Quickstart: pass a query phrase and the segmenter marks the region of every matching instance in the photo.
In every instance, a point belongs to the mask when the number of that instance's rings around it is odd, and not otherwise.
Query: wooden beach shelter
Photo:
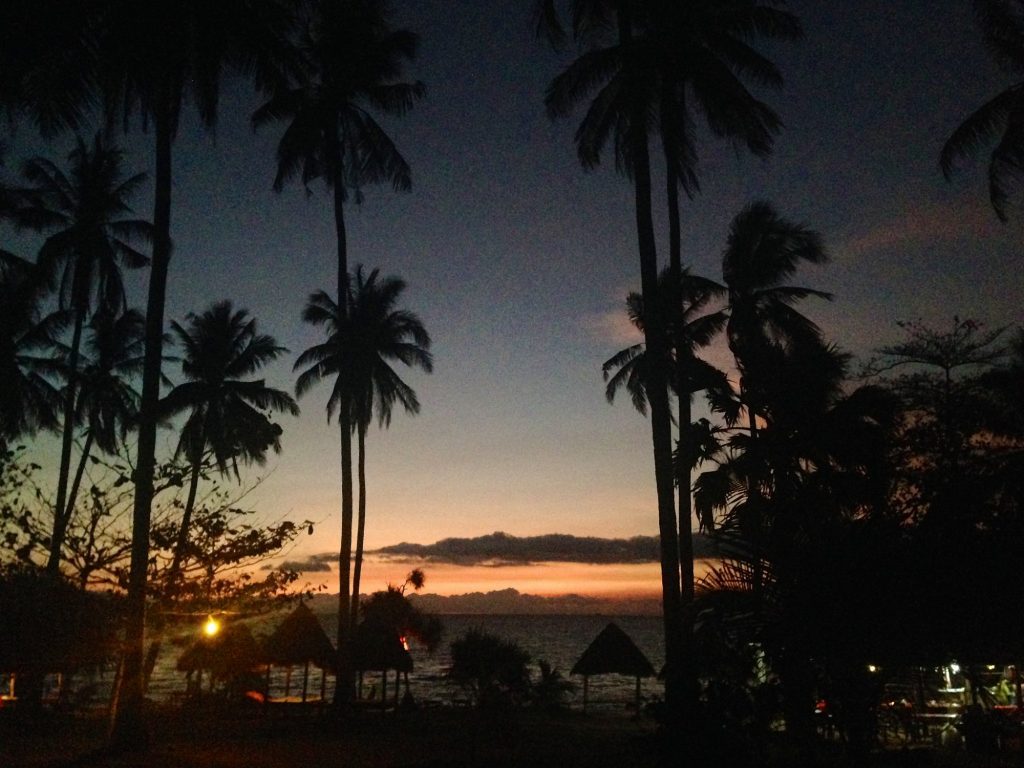
[[[629,636],[614,622],[610,622],[597,636],[570,671],[572,675],[582,675],[584,679],[584,712],[588,707],[589,677],[593,675],[618,674],[636,678],[636,705],[639,712],[641,678],[654,676],[655,672],[651,664]]]
[[[249,627],[243,624],[230,624],[212,637],[204,636],[189,646],[177,661],[177,670],[187,672],[187,692],[196,694],[200,693],[203,671],[207,669],[210,673],[209,685],[211,692],[217,679],[227,680],[235,676],[258,669],[263,664],[263,654]],[[196,681],[191,680],[193,673],[197,675]]]
[[[408,692],[408,674],[413,670],[413,659],[403,640],[392,628],[384,626],[374,626],[372,622],[365,622],[357,626],[354,645],[354,659],[356,668],[360,675],[359,686],[359,697],[362,698],[362,674],[367,671],[380,671],[382,675],[381,690],[381,704],[387,702],[388,680],[388,670],[395,669],[394,704],[399,705],[400,681],[404,673]]]
[[[322,669],[321,682],[321,702],[326,698],[326,672],[333,669],[336,656],[336,650],[324,631],[318,619],[304,603],[300,603],[264,642],[264,656],[267,663],[268,699],[270,670],[271,665],[287,666],[285,697],[289,694],[292,666],[303,665],[304,671],[302,701],[307,699],[310,664],[314,664]]]

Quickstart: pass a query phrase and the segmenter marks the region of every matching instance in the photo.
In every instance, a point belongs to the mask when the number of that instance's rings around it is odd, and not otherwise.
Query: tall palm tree
[[[753,35],[789,39],[800,36],[799,22],[791,15],[756,0],[669,2],[665,0],[590,0],[573,4],[573,36],[592,46],[550,84],[546,101],[550,115],[563,116],[593,91],[597,93],[575,135],[579,157],[585,168],[596,167],[604,146],[613,139],[617,167],[633,179],[644,304],[646,308],[645,343],[659,358],[672,342],[661,330],[667,324],[653,322],[661,309],[654,299],[657,288],[657,262],[652,222],[649,135],[660,130],[668,169],[670,216],[670,252],[677,285],[681,283],[680,240],[678,222],[678,185],[691,192],[697,188],[696,155],[690,112],[695,106],[704,112],[712,132],[744,143],[758,154],[767,153],[780,122],[773,112],[750,94],[743,82],[744,77],[775,86],[780,80],[776,68],[746,42]],[[659,505],[667,659],[671,678],[685,673],[672,671],[684,663],[683,643],[688,642],[689,628],[673,640],[674,624],[685,620],[682,597],[673,585],[679,572],[671,483],[671,439],[667,398],[662,397],[664,375],[656,372],[649,392]],[[556,17],[552,0],[541,0],[537,17],[549,32]],[[617,40],[601,40],[603,30],[616,29]],[[692,542],[683,542],[684,556],[691,558]],[[694,678],[682,684],[694,692]],[[687,586],[687,602],[692,592],[692,578]],[[548,36],[557,41],[561,30]],[[670,678],[669,689],[679,688]]]
[[[69,314],[72,326],[64,394],[62,447],[54,512],[54,525],[46,570],[57,573],[66,522],[65,516],[75,424],[75,409],[83,328],[93,312],[119,313],[128,308],[121,269],[140,269],[150,262],[132,243],[151,241],[153,228],[148,222],[131,217],[130,200],[145,179],[144,173],[125,178],[120,149],[107,145],[97,132],[90,147],[80,136],[68,158],[68,173],[49,160],[37,156],[24,165],[24,176],[33,187],[29,204],[19,212],[22,220],[50,233],[39,252],[38,261],[42,277],[57,291],[58,309]]]
[[[106,454],[115,454],[124,442],[129,428],[137,417],[139,395],[134,384],[144,365],[144,317],[138,310],[130,309],[117,315],[102,310],[91,318],[83,346],[84,359],[80,377],[76,405],[76,422],[86,425],[85,439],[76,471],[69,490],[63,516],[65,527],[70,523],[85,470],[94,446]]]
[[[172,148],[186,101],[192,101],[203,125],[210,128],[216,123],[220,75],[228,70],[239,72],[264,89],[277,82],[288,47],[285,38],[291,24],[288,0],[225,0],[213,3],[196,0],[157,0],[141,3],[130,0],[108,0],[88,32],[85,43],[102,52],[95,75],[111,120],[122,117],[127,128],[137,114],[144,129],[152,125],[154,141],[154,232],[151,269],[146,310],[146,344],[140,408],[133,517],[133,546],[130,570],[124,659],[111,737],[114,744],[127,748],[143,744],[147,736],[143,716],[143,637],[157,423],[159,412],[164,314],[171,243]]]
[[[1024,152],[1024,82],[1020,81],[1024,73],[1024,4],[1019,0],[973,0],[985,43],[999,68],[1018,80],[1014,84],[997,94],[972,113],[953,133],[943,147],[940,156],[940,165],[945,178],[951,178],[956,162],[965,157],[973,157],[994,142],[995,146],[989,157],[988,176],[990,202],[1000,221],[1007,221],[1007,207],[1013,180],[1021,175],[1021,159]]]
[[[305,185],[321,178],[332,195],[338,260],[337,283],[338,307],[344,320],[348,311],[348,252],[344,206],[352,194],[359,201],[364,185],[389,182],[396,191],[409,190],[412,178],[408,164],[373,115],[404,115],[425,92],[422,82],[402,82],[404,64],[415,56],[418,38],[411,32],[390,27],[388,3],[384,0],[312,0],[300,34],[299,47],[302,64],[297,81],[280,89],[252,117],[256,128],[281,119],[288,122],[277,149],[278,168],[273,187],[278,190],[297,175]],[[349,700],[354,692],[354,670],[351,663],[350,578],[352,551],[352,480],[351,413],[348,407],[339,408],[342,487],[339,610],[339,682],[335,694],[338,703]]]
[[[758,435],[758,419],[769,416],[773,395],[792,354],[801,349],[816,349],[821,347],[820,328],[793,307],[796,302],[811,296],[829,300],[830,294],[808,288],[784,285],[802,263],[821,264],[828,259],[820,234],[782,218],[769,203],[760,201],[747,206],[732,220],[723,257],[723,278],[728,288],[729,318],[726,327],[727,340],[740,374],[739,399],[746,412],[750,441],[755,441]],[[764,499],[758,482],[751,482],[744,508],[753,549],[755,599],[759,597],[763,574],[762,567]]]
[[[258,333],[256,322],[244,309],[234,310],[230,301],[219,301],[197,316],[189,313],[185,326],[173,321],[172,330],[184,351],[181,368],[185,381],[172,389],[162,402],[162,414],[168,417],[188,412],[175,453],[185,457],[191,465],[189,492],[179,527],[169,578],[172,587],[187,551],[189,530],[199,481],[205,457],[210,453],[217,470],[224,475],[231,470],[238,476],[238,461],[264,464],[268,448],[280,452],[280,428],[269,419],[269,412],[283,412],[298,416],[299,410],[293,398],[286,392],[266,386],[264,381],[247,378],[287,351],[270,336]]]
[[[357,432],[358,512],[352,590],[352,626],[357,625],[366,515],[365,438],[374,413],[382,429],[389,426],[395,405],[400,404],[409,415],[419,414],[420,406],[415,391],[404,382],[391,365],[394,361],[432,373],[433,361],[430,352],[431,338],[415,313],[395,308],[407,284],[396,276],[380,277],[377,268],[364,276],[361,264],[356,270],[351,286],[348,344],[352,347],[346,356],[358,382],[352,400],[353,415],[352,420]]]
[[[669,347],[665,320],[661,315],[664,303],[658,300],[658,269],[653,220],[649,135],[656,127],[652,115],[658,92],[656,72],[637,33],[639,3],[622,1],[587,3],[593,14],[580,13],[573,21],[579,37],[588,37],[605,26],[604,21],[611,18],[616,37],[586,51],[549,85],[545,101],[551,118],[568,116],[578,104],[597,92],[575,134],[578,158],[586,170],[595,167],[607,142],[613,141],[616,167],[633,181],[644,318],[645,352],[655,360],[667,359]],[[682,703],[681,679],[685,645],[680,587],[679,553],[673,478],[671,420],[668,392],[669,377],[661,365],[648,366],[647,397],[650,411],[657,494],[666,661],[666,703],[676,711]]]

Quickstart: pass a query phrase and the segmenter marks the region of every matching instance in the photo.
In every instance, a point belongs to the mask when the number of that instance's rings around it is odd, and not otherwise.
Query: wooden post
[[[588,706],[589,682],[589,675],[584,675],[583,700],[583,710],[585,714]]]
[[[638,718],[640,714],[641,688],[641,679],[638,675],[636,678],[635,700],[635,704],[636,714]]]
[[[290,687],[292,672],[292,667],[290,664],[287,669],[286,676],[284,696],[286,700],[290,694]]]
[[[302,693],[302,703],[305,704],[307,699],[308,686],[309,670],[310,663],[307,659],[304,666],[303,688]]]
[[[265,683],[264,712],[266,713],[268,710],[270,699],[271,673],[271,664],[269,661],[266,668]]]

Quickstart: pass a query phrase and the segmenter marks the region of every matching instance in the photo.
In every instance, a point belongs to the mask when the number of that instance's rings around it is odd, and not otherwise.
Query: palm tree
[[[366,505],[365,450],[365,437],[375,412],[381,428],[389,426],[395,404],[400,404],[409,415],[419,414],[420,406],[415,391],[402,380],[390,364],[394,361],[432,373],[433,363],[429,350],[431,339],[419,318],[411,312],[395,308],[407,284],[395,275],[379,279],[379,270],[374,269],[365,277],[361,265],[356,268],[350,299],[348,366],[352,367],[357,381],[352,400],[352,421],[357,431],[358,473],[358,513],[352,589],[352,626],[356,625],[358,618],[361,571],[364,543]]]
[[[24,175],[33,186],[29,203],[19,212],[22,221],[52,232],[39,250],[38,261],[42,278],[57,291],[58,307],[72,318],[72,340],[68,349],[67,382],[64,392],[63,433],[54,520],[47,571],[57,573],[66,522],[67,498],[75,424],[75,412],[83,328],[92,312],[120,313],[128,307],[121,269],[138,269],[148,265],[149,259],[133,247],[132,241],[148,242],[153,237],[150,223],[131,217],[130,199],[144,181],[144,173],[125,178],[120,149],[106,145],[98,133],[89,147],[80,136],[68,158],[68,173],[45,158],[37,157],[25,164]]]
[[[81,374],[76,406],[76,421],[86,425],[85,440],[75,475],[69,490],[64,516],[65,525],[70,522],[86,466],[94,446],[106,454],[116,454],[137,416],[139,395],[133,383],[141,372],[144,360],[144,317],[138,310],[131,309],[116,315],[101,311],[91,318],[84,346],[85,360]]]
[[[189,491],[178,533],[168,581],[173,586],[187,551],[189,530],[201,471],[208,452],[221,475],[232,471],[238,476],[238,461],[264,464],[268,448],[280,452],[280,427],[269,420],[268,412],[284,412],[298,416],[298,407],[289,393],[266,386],[264,380],[245,379],[287,351],[270,336],[257,333],[256,321],[244,309],[234,310],[230,301],[219,301],[199,315],[188,314],[186,327],[174,321],[171,328],[184,351],[181,368],[185,381],[172,389],[162,402],[162,414],[168,417],[188,412],[188,416],[181,430],[176,455],[186,457],[191,466]]]
[[[396,191],[407,191],[411,185],[411,173],[407,163],[373,114],[404,115],[425,92],[422,82],[401,82],[403,66],[416,55],[417,39],[413,32],[391,29],[386,0],[314,0],[298,41],[302,63],[298,81],[280,89],[252,117],[256,128],[277,120],[288,120],[277,150],[278,168],[273,187],[278,190],[297,175],[305,185],[321,178],[332,195],[338,259],[337,292],[340,321],[348,314],[348,257],[344,205],[352,194],[358,201],[366,184],[390,183]],[[349,407],[339,408],[342,486],[339,611],[339,684],[335,692],[338,703],[349,700],[354,692],[354,672],[351,664],[350,575],[352,552],[352,496],[351,415]]]
[[[33,434],[39,429],[51,429],[57,426],[56,414],[60,406],[59,392],[52,382],[60,368],[58,359],[41,355],[41,351],[51,347],[57,329],[54,317],[39,322],[34,265],[22,262],[18,268],[0,269],[0,340],[0,406],[0,446],[25,434]]]
[[[678,486],[678,516],[680,575],[680,591],[684,609],[692,603],[694,591],[693,541],[692,536],[691,461],[681,459],[695,451],[692,420],[692,395],[699,391],[720,392],[730,390],[726,375],[697,356],[698,350],[708,345],[725,324],[726,315],[720,310],[703,314],[710,302],[724,293],[725,289],[713,281],[682,271],[683,284],[678,289],[674,287],[672,269],[662,271],[658,299],[670,304],[661,314],[671,322],[667,335],[673,340],[673,355],[662,364],[678,400],[678,422],[679,434],[675,475]],[[634,405],[641,414],[646,414],[646,380],[650,377],[645,368],[650,364],[641,343],[621,351],[605,362],[602,369],[607,383],[606,396],[610,403],[619,389],[626,388]],[[643,300],[641,295],[632,292],[627,299],[627,311],[635,326],[643,331]],[[691,633],[688,615],[684,610],[684,635],[688,640]],[[682,297],[680,307],[672,304],[672,297]],[[696,685],[691,679],[685,685]]]
[[[649,135],[656,127],[652,117],[658,91],[656,73],[635,30],[642,19],[637,18],[637,3],[619,2],[593,2],[575,9],[593,12],[578,14],[573,23],[579,39],[604,26],[601,22],[611,16],[618,35],[610,44],[586,51],[549,85],[545,101],[551,118],[566,116],[594,90],[598,91],[575,135],[578,157],[586,170],[595,167],[607,142],[613,140],[616,167],[633,181],[644,318],[645,352],[657,361],[667,359],[669,347],[665,320],[661,315],[664,302],[658,301],[658,268],[653,222]],[[679,554],[672,466],[672,442],[667,373],[661,365],[647,366],[646,396],[651,410],[651,424],[657,493],[666,660],[666,703],[675,711],[681,702],[681,676],[685,649],[680,584]]]
[[[966,157],[973,157],[992,143],[996,144],[989,157],[988,176],[990,202],[1000,221],[1006,222],[1011,183],[1021,173],[1021,155],[1024,150],[1024,83],[1019,81],[1024,73],[1024,5],[1018,0],[975,0],[975,7],[986,45],[1000,69],[1019,80],[975,110],[953,133],[944,145],[940,155],[940,165],[945,178],[951,178],[956,161]]]
[[[807,288],[783,285],[783,281],[792,276],[801,262],[820,264],[828,259],[819,233],[782,218],[769,203],[760,201],[747,206],[732,221],[723,258],[723,278],[728,288],[729,318],[726,327],[727,340],[740,373],[740,400],[746,411],[751,442],[757,438],[758,418],[768,415],[775,383],[779,381],[789,353],[802,348],[815,349],[821,346],[821,332],[813,322],[795,310],[792,305],[809,296],[830,299],[830,294]],[[746,507],[754,552],[756,598],[761,586],[762,500],[758,483],[752,483]]]
[[[60,0],[8,0],[0,6],[0,70],[4,75],[0,82],[0,110],[6,112],[7,122],[12,125],[21,117],[28,117],[47,139],[64,130],[77,129],[88,122],[89,114],[96,101],[93,74],[97,49],[83,42],[83,32],[93,24],[97,8],[95,3],[77,3],[70,5]]]
[[[723,277],[728,289],[729,318],[726,327],[727,340],[741,374],[740,389],[747,407],[751,433],[756,433],[756,418],[765,406],[763,389],[775,372],[771,365],[778,348],[820,343],[820,328],[792,306],[808,296],[831,300],[831,294],[813,289],[782,284],[794,274],[801,263],[822,264],[828,259],[820,234],[806,227],[781,218],[770,203],[760,201],[747,206],[732,220],[723,257]]]
[[[159,417],[164,312],[171,247],[170,221],[171,207],[172,148],[186,100],[192,100],[203,126],[212,127],[216,123],[220,75],[229,70],[239,72],[264,89],[277,81],[288,48],[284,40],[291,25],[287,0],[225,0],[213,3],[196,0],[162,0],[140,3],[130,0],[108,0],[92,27],[87,28],[86,43],[102,53],[95,76],[111,120],[121,115],[127,128],[137,113],[144,128],[154,127],[154,234],[146,316],[146,345],[140,407],[133,518],[133,546],[130,569],[125,653],[111,740],[120,747],[135,747],[144,742],[142,666],[146,587],[157,424]]]
[[[629,2],[625,0],[593,0],[573,4],[573,31],[577,40],[597,44],[577,59],[549,87],[546,102],[551,116],[563,116],[593,91],[598,91],[575,135],[579,157],[585,168],[596,167],[605,144],[614,139],[616,166],[634,181],[642,289],[647,316],[644,323],[646,347],[662,358],[670,343],[656,317],[662,308],[654,298],[657,290],[657,262],[651,212],[651,186],[648,135],[660,129],[668,167],[671,265],[676,275],[675,285],[682,284],[678,221],[678,185],[691,192],[697,188],[696,157],[690,112],[693,101],[704,112],[714,133],[741,141],[757,153],[767,153],[780,122],[771,110],[750,94],[741,80],[746,76],[774,86],[780,81],[776,68],[745,41],[754,34],[787,39],[801,34],[796,17],[752,0],[729,2]],[[682,665],[688,628],[678,637],[674,626],[685,619],[678,589],[679,574],[671,480],[671,441],[665,375],[654,370],[649,392],[662,543],[662,577],[665,608],[666,653],[670,671]],[[553,2],[541,0],[537,17],[550,32],[555,18]],[[618,39],[600,48],[602,30],[615,27]],[[548,35],[557,42],[561,30]],[[692,690],[692,681],[682,683]]]

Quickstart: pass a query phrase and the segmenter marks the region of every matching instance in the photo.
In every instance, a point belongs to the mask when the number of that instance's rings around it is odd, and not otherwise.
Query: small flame
[[[218,633],[220,629],[220,624],[214,617],[209,616],[203,627],[203,631],[208,637],[212,637]]]
[[[400,641],[405,651],[409,651],[411,649],[410,648],[407,637],[403,636],[401,638],[400,636]]]

